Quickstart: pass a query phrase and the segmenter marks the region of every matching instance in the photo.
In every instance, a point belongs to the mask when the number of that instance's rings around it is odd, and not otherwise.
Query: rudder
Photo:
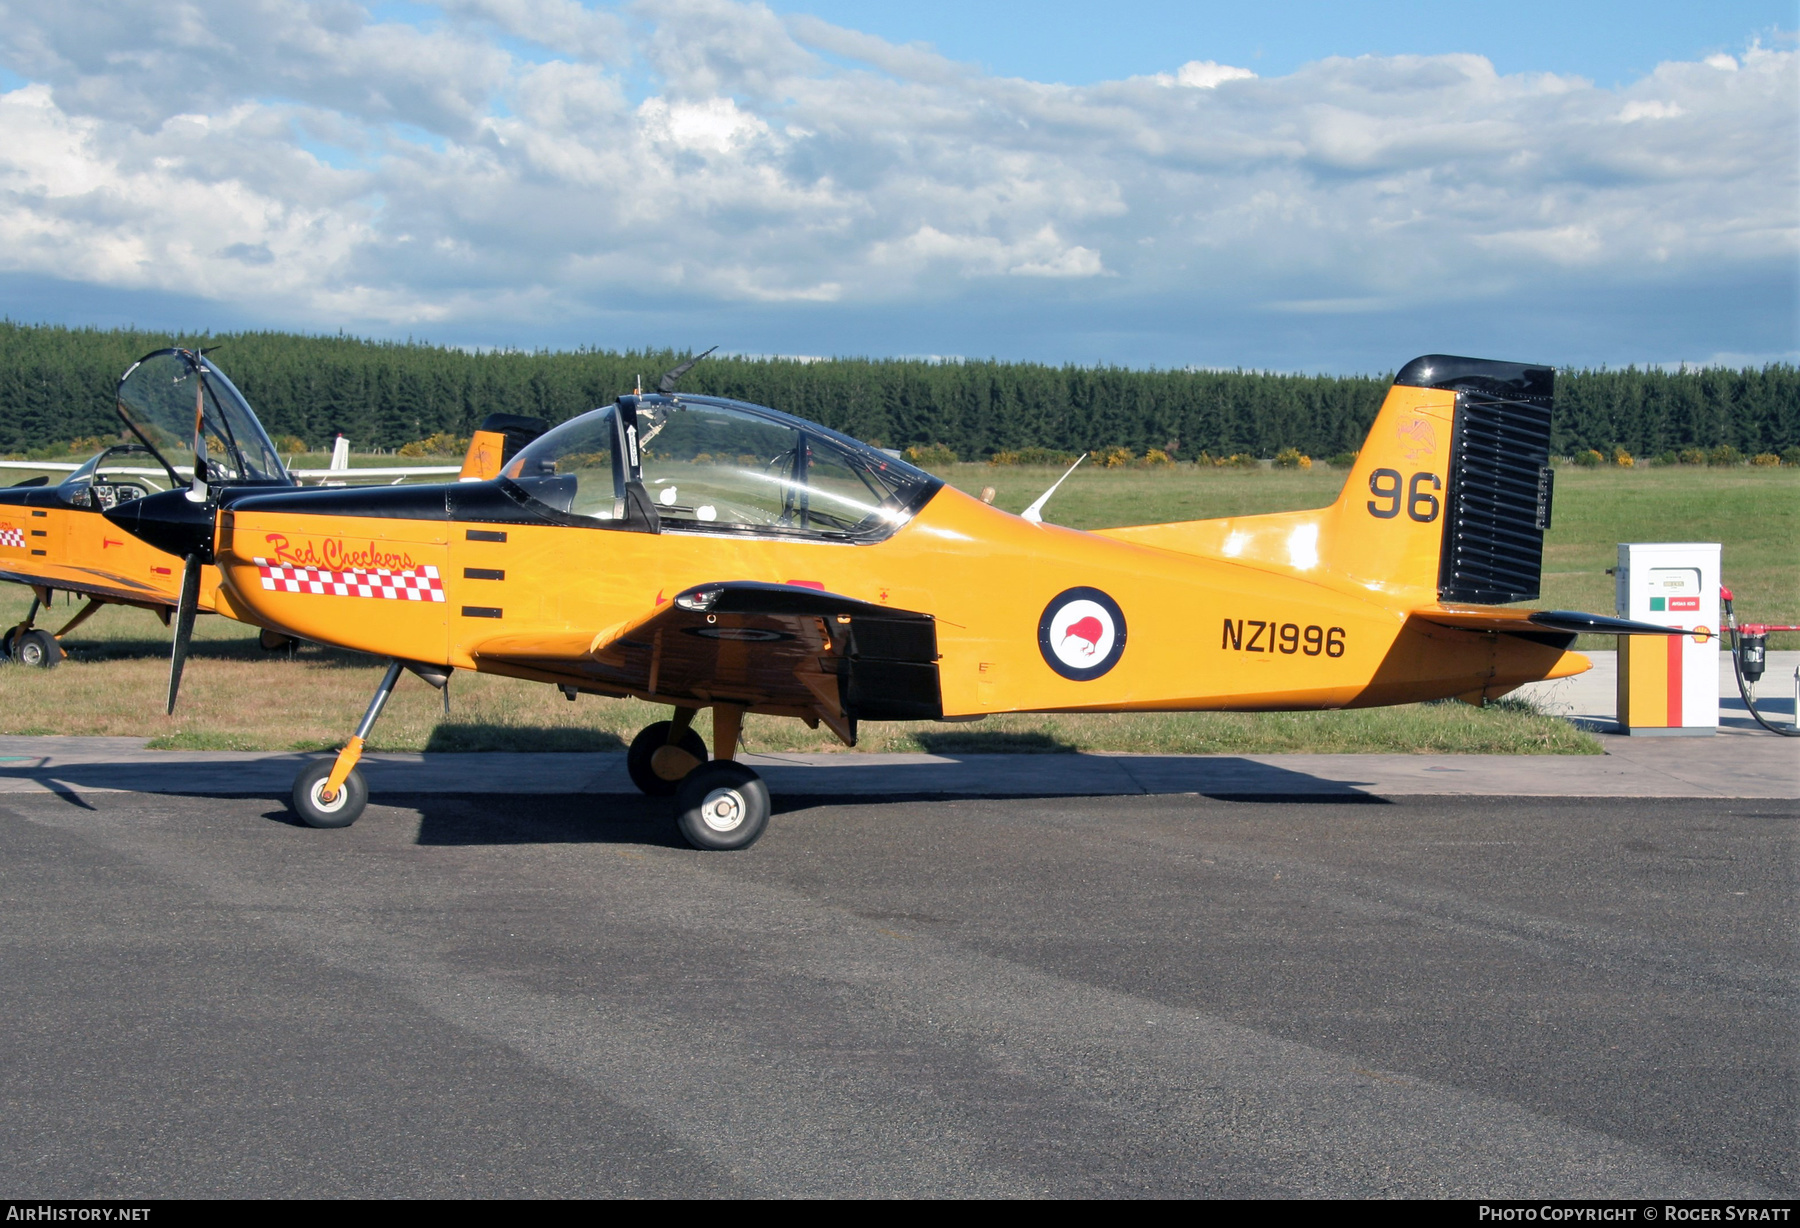
[[[1554,370],[1546,366],[1430,354],[1407,363],[1397,375],[1333,510],[1327,568],[1362,587],[1448,601],[1490,604],[1536,599],[1539,590],[1543,535],[1550,521],[1551,473],[1548,464]]]
[[[486,480],[497,476],[504,464],[520,450],[550,429],[550,425],[545,419],[502,413],[492,413],[487,416],[473,434],[459,477],[465,480]]]

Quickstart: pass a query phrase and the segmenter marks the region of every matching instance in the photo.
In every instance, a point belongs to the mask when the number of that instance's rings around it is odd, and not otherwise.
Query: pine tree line
[[[848,359],[812,360],[709,358],[686,376],[681,388],[770,405],[888,447],[944,443],[966,459],[1035,446],[1069,452],[1116,447],[1171,450],[1180,457],[1245,453],[1267,457],[1286,447],[1323,457],[1359,448],[1391,377],[1291,375],[1244,371],[1140,370],[979,361]],[[270,332],[193,336],[20,324],[0,321],[0,452],[18,452],[76,438],[114,435],[113,394],[119,376],[141,354],[172,343],[221,347],[213,357],[246,395],[273,436],[292,435],[319,449],[340,431],[360,447],[392,448],[441,432],[464,436],[491,411],[525,414],[560,421],[617,397],[641,377],[648,388],[683,356],[672,351],[471,352],[440,346]],[[1800,370],[1790,363],[1757,368],[1573,370],[1558,375],[1556,452],[1623,447],[1635,455],[1727,445],[1749,455],[1800,446]]]

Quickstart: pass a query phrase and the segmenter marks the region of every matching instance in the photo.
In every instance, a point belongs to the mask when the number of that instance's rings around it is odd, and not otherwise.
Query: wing
[[[15,562],[0,566],[0,580],[24,584],[36,589],[51,589],[120,604],[136,605],[154,609],[175,606],[176,594],[172,590],[96,569],[62,565],[26,567]],[[179,586],[181,560],[176,560],[171,571],[172,585]]]
[[[611,694],[628,694],[656,702],[698,706],[723,703],[825,723],[852,744],[858,719],[933,720],[942,715],[935,622],[928,614],[893,609],[806,587],[734,580],[692,587],[660,606],[598,633],[518,633],[493,637],[471,650],[482,667]]]

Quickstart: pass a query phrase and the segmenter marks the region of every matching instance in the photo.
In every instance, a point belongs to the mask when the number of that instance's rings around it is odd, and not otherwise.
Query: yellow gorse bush
[[[398,454],[407,457],[441,456],[460,455],[466,452],[469,441],[465,438],[446,432],[437,432],[423,439],[403,445],[398,449]]]

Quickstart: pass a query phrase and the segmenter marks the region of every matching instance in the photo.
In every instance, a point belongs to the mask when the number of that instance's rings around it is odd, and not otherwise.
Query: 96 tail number
[[[1431,523],[1439,517],[1441,505],[1436,493],[1442,489],[1442,480],[1432,472],[1416,472],[1406,481],[1396,469],[1380,468],[1370,473],[1369,491],[1375,497],[1367,502],[1368,512],[1377,519],[1393,519],[1399,515],[1403,506],[1409,519],[1419,523]]]

